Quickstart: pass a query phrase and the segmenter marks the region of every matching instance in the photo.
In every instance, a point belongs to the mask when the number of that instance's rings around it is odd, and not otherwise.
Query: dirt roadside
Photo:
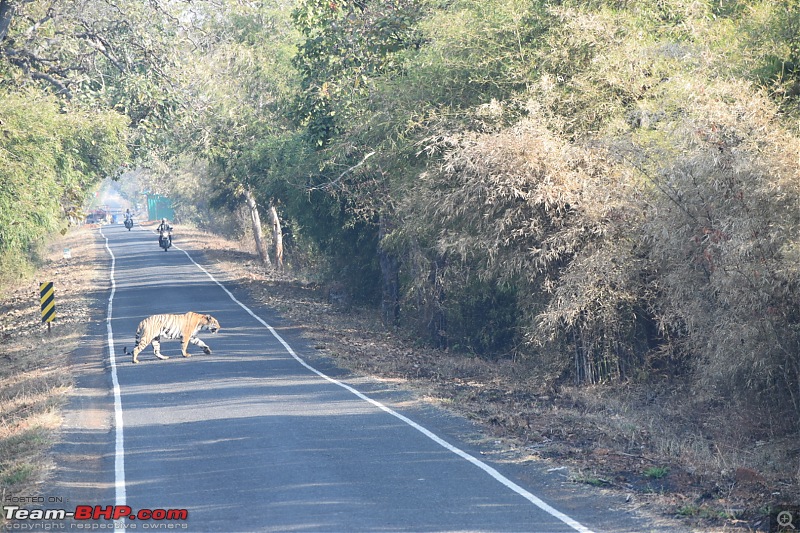
[[[91,306],[97,290],[104,290],[106,281],[102,279],[104,259],[94,226],[72,228],[64,237],[44,247],[40,266],[33,275],[4,288],[0,302],[0,501],[7,503],[22,503],[40,493],[54,464],[48,450],[57,439],[62,420],[61,410],[73,385],[72,375],[67,369],[67,357],[82,341],[91,319]],[[49,330],[41,321],[39,282],[54,282],[56,316]],[[0,513],[0,530],[4,519]]]

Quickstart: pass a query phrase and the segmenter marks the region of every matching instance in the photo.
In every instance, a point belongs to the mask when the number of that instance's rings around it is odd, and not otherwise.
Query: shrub
[[[797,174],[798,139],[782,129],[776,106],[745,83],[717,83],[712,86],[695,86],[684,95],[687,113],[666,129],[671,143],[677,149],[675,157],[660,161],[650,194],[643,231],[651,260],[658,275],[657,314],[661,330],[675,333],[681,348],[696,357],[699,376],[709,390],[726,391],[730,394],[766,394],[780,402],[780,390],[788,393],[797,409],[798,358],[800,354],[800,324],[796,306],[799,280],[797,262],[798,237],[800,233],[800,187]]]

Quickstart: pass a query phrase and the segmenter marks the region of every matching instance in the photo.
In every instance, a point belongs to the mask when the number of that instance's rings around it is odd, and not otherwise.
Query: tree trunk
[[[387,215],[381,214],[379,224],[379,240],[378,251],[382,277],[382,300],[381,305],[383,322],[387,325],[395,325],[398,321],[400,312],[399,297],[399,264],[396,256],[386,251],[381,244],[386,235],[390,233],[394,226]]]
[[[275,206],[271,205],[269,210],[271,219],[273,243],[274,249],[274,262],[276,270],[281,271],[283,270],[283,250],[282,231],[277,211]]]
[[[15,11],[15,8],[9,0],[0,0],[0,43],[6,38]]]
[[[254,196],[251,190],[247,189],[244,194],[250,212],[256,248],[262,263],[268,266],[271,266],[271,262],[269,257],[264,239],[258,207]]]

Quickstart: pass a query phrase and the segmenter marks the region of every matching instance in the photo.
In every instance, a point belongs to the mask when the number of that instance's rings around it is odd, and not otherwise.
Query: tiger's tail
[[[135,336],[135,340],[134,347],[138,346],[141,337],[143,326],[141,322],[137,328],[137,330]],[[132,352],[127,351],[127,346],[123,346],[123,354],[126,355],[132,355]]]

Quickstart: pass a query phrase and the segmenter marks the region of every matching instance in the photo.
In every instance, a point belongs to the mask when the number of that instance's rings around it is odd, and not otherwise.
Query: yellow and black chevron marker
[[[50,323],[54,320],[56,314],[55,309],[55,304],[53,283],[51,282],[40,283],[41,310],[42,316],[42,323],[48,323],[48,328],[50,327]]]

